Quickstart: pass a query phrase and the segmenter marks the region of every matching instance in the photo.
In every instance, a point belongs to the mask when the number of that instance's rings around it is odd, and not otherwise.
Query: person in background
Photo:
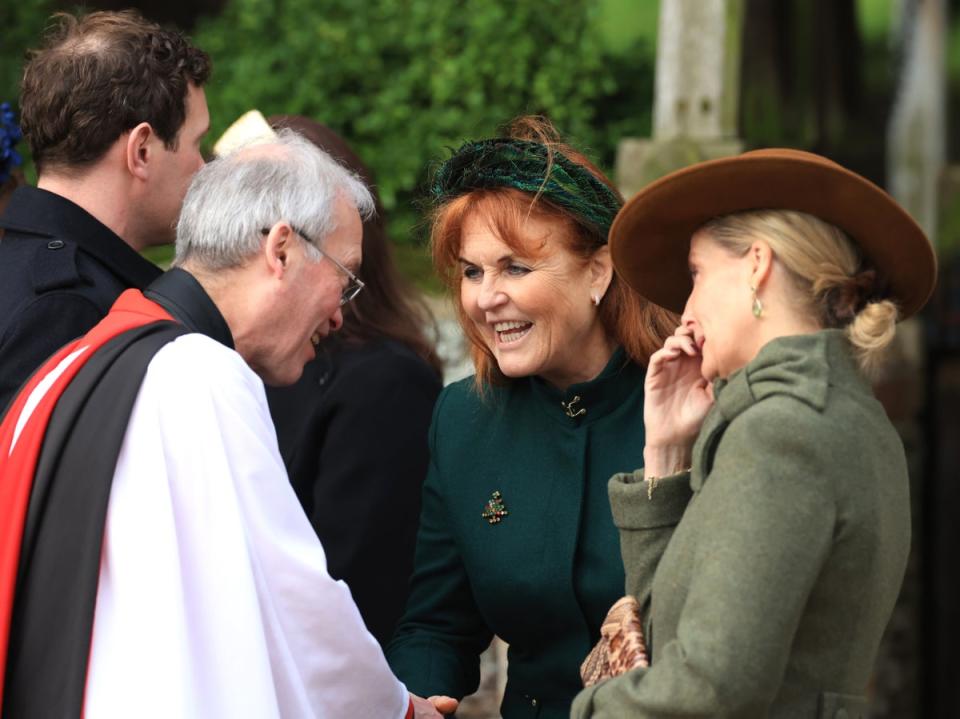
[[[651,358],[646,383],[646,441],[643,470],[614,477],[609,487],[613,512],[621,527],[628,590],[647,591],[642,535],[631,529],[648,495],[656,496],[664,482],[687,477],[694,494],[657,568],[652,591],[652,662],[584,690],[574,703],[572,716],[593,719],[691,717],[866,717],[866,691],[881,637],[893,611],[906,566],[911,534],[907,467],[902,443],[867,381],[896,333],[896,320],[915,314],[931,295],[936,280],[936,256],[920,228],[899,205],[877,186],[821,156],[793,150],[769,149],[694,165],[655,181],[626,204],[610,231],[614,263],[621,276],[654,303],[683,313],[679,328]]]
[[[173,242],[178,212],[191,177],[204,164],[199,145],[210,123],[203,87],[210,73],[210,59],[178,32],[161,28],[132,11],[92,13],[79,18],[58,13],[42,47],[30,56],[24,70],[20,103],[22,128],[38,171],[38,187],[22,186],[14,191],[0,219],[3,241],[0,245],[0,412],[6,407],[16,390],[50,354],[96,325],[125,288],[144,288],[162,272],[138,253],[146,247]]]
[[[479,656],[496,633],[509,644],[507,684],[501,710],[503,717],[565,718],[580,684],[578,665],[598,636],[608,608],[624,592],[624,575],[605,487],[611,474],[642,463],[645,362],[676,324],[673,315],[646,302],[614,274],[606,240],[609,227],[622,202],[618,191],[584,155],[563,142],[544,118],[519,118],[504,137],[466,143],[438,169],[432,190],[436,203],[432,229],[433,261],[455,297],[459,320],[472,346],[476,375],[446,387],[437,403],[430,432],[431,467],[425,484],[413,579],[408,606],[386,654],[393,670],[412,690],[460,698],[477,688]],[[650,576],[690,493],[685,482],[668,482],[645,510],[646,545]]]
[[[296,494],[326,551],[329,574],[346,582],[370,631],[382,645],[389,640],[405,605],[412,568],[421,491],[428,464],[427,432],[433,407],[441,388],[441,363],[426,333],[432,319],[427,308],[399,273],[393,258],[382,208],[374,190],[377,213],[363,222],[363,259],[359,273],[364,283],[363,291],[343,307],[343,329],[321,342],[316,359],[308,363],[300,380],[289,387],[268,387],[267,395],[283,458]],[[342,163],[372,187],[372,175],[346,142],[328,127],[302,116],[275,116],[268,119],[273,129],[291,128]]]

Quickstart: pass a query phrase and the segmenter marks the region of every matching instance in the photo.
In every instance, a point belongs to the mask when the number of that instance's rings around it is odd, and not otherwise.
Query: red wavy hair
[[[480,216],[505,244],[519,254],[536,255],[542,248],[528,246],[524,239],[523,224],[529,216],[555,223],[559,231],[555,233],[567,250],[583,260],[585,271],[588,259],[605,244],[606,239],[584,226],[575,215],[544,198],[509,187],[472,190],[454,198],[434,209],[431,230],[431,249],[434,266],[453,297],[459,322],[471,345],[471,353],[476,369],[475,383],[479,391],[489,384],[506,384],[509,380],[500,371],[495,358],[459,301],[462,228],[467,218]],[[627,355],[636,362],[645,366],[650,356],[674,330],[680,321],[675,314],[649,302],[632,290],[614,273],[611,283],[598,309],[599,319],[607,335],[624,348]],[[548,121],[539,117],[524,117],[512,122],[507,135],[519,139],[543,142],[553,152],[559,152],[575,163],[580,165],[620,195],[608,178],[582,154],[560,140],[556,131]]]

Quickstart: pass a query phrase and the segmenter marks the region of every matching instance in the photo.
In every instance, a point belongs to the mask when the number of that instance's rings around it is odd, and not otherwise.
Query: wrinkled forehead
[[[460,219],[460,236],[461,250],[468,233],[488,232],[518,255],[527,256],[537,256],[559,249],[555,241],[567,238],[572,230],[571,223],[566,217],[554,212],[540,201],[532,204],[532,197],[523,193],[470,193],[480,195],[464,207]]]

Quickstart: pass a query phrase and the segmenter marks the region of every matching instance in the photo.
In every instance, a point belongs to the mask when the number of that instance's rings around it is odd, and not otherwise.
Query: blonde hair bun
[[[854,317],[845,329],[847,337],[855,349],[861,368],[868,376],[876,374],[882,363],[886,349],[894,339],[899,312],[896,304],[889,300],[869,301]]]

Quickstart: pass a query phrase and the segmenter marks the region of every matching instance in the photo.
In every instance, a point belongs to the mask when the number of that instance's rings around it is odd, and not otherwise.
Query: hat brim
[[[697,229],[714,218],[738,212],[763,209],[795,210],[811,214],[844,230],[888,284],[892,298],[899,305],[901,318],[913,315],[928,301],[936,282],[936,254],[920,227],[886,192],[864,178],[820,156],[793,150],[758,150],[735,157],[708,161],[676,171],[648,185],[624,205],[610,229],[610,247],[616,271],[632,288],[650,301],[676,312],[682,312],[691,289],[687,258],[691,237]]]

